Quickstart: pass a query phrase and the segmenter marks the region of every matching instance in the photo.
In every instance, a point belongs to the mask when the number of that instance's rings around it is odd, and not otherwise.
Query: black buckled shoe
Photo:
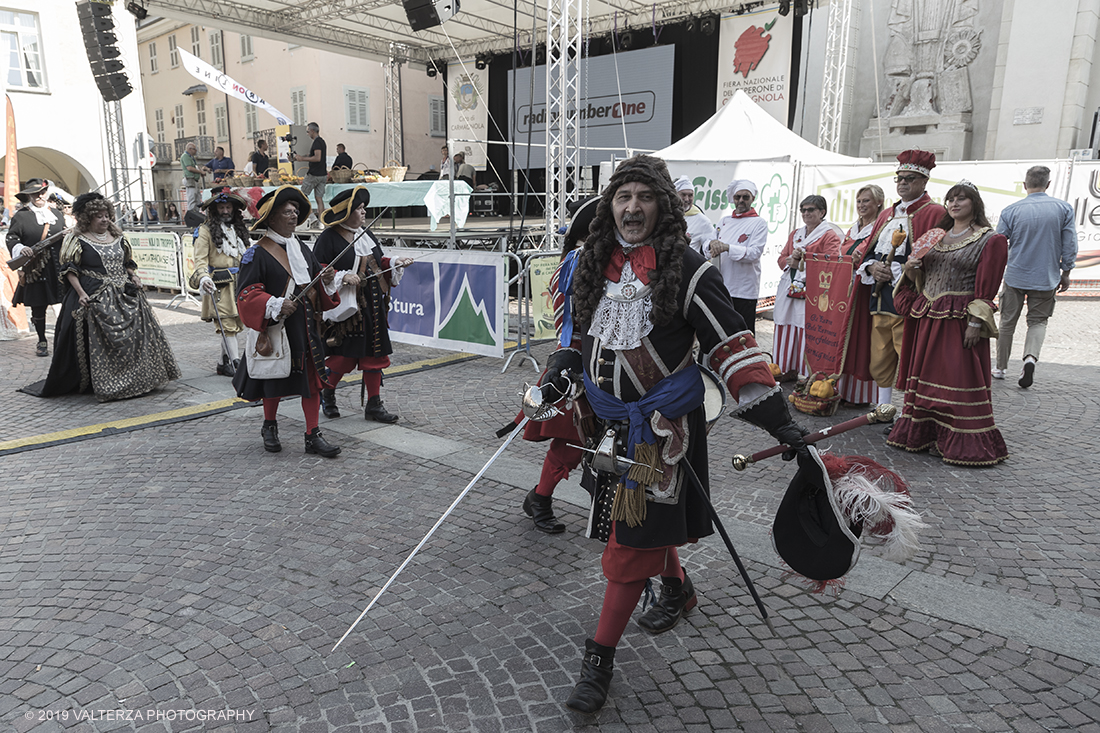
[[[660,595],[650,608],[638,618],[638,625],[651,634],[659,634],[670,630],[675,627],[683,615],[697,605],[698,599],[690,580],[685,573],[684,582],[674,578],[662,578],[662,586]]]
[[[334,457],[341,452],[341,448],[328,443],[324,438],[319,428],[314,428],[310,433],[305,434],[305,452],[308,454],[316,454],[325,457]]]
[[[571,693],[565,704],[569,708],[580,713],[594,713],[601,709],[606,701],[613,673],[613,664],[615,648],[600,645],[591,639],[585,641],[585,653],[583,659],[580,680]]]
[[[265,450],[269,452],[281,452],[281,444],[278,435],[277,423],[274,421],[269,421],[265,420],[261,429],[261,433]]]
[[[397,414],[388,413],[379,395],[369,398],[364,410],[364,419],[371,420],[387,424],[392,424],[397,422],[399,418]]]
[[[552,497],[544,497],[537,494],[533,488],[526,497],[523,503],[523,509],[527,516],[532,518],[535,528],[549,534],[556,534],[564,532],[566,528],[564,524],[558,521],[552,510]]]
[[[232,378],[235,374],[236,370],[235,367],[236,363],[230,361],[227,355],[223,354],[221,363],[216,366],[216,374]]]
[[[335,389],[322,389],[320,397],[322,412],[326,418],[340,418],[340,413],[335,398]]]
[[[41,357],[45,357],[49,356],[49,351],[48,342],[44,341],[39,341],[36,346],[36,356]]]

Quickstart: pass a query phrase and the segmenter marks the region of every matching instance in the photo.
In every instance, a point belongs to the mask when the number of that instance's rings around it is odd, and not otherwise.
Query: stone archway
[[[53,149],[41,147],[28,147],[18,149],[19,175],[22,182],[32,178],[45,178],[74,196],[95,189],[100,185],[85,167],[67,154]],[[0,156],[0,171],[3,170],[4,158]]]

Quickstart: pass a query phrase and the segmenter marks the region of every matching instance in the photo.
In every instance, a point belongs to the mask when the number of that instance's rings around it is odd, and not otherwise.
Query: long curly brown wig
[[[208,207],[204,223],[209,230],[212,243],[215,248],[220,248],[225,237],[221,224],[221,220],[217,213],[218,204],[213,204]],[[230,225],[235,232],[239,240],[244,247],[248,247],[250,243],[247,226],[244,221],[242,208],[231,203],[233,215]]]
[[[574,317],[577,324],[589,324],[604,291],[605,278],[603,273],[618,243],[612,205],[613,196],[622,185],[637,181],[648,186],[656,193],[659,210],[658,219],[648,242],[656,252],[656,269],[649,273],[653,306],[650,318],[657,325],[668,323],[677,310],[677,297],[681,281],[683,255],[688,243],[682,205],[664,160],[652,156],[638,155],[623,162],[612,176],[599,201],[586,246],[580,256],[574,279]]]

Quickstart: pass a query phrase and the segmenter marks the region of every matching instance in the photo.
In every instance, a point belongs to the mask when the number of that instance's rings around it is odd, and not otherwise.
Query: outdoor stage
[[[501,240],[505,241],[504,249],[511,252],[540,248],[545,240],[546,227],[544,218],[496,216],[471,216],[466,219],[464,226],[455,228],[456,248],[464,249],[502,250]],[[427,217],[394,217],[384,216],[371,229],[383,245],[435,247],[448,245],[450,237],[450,219],[443,218],[435,230],[431,230],[431,220]],[[319,230],[305,230],[306,235]]]

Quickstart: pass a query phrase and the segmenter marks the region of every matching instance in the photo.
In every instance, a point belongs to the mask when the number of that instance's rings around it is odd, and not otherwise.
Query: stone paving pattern
[[[1100,731],[1100,562],[1095,452],[1100,301],[1064,299],[1058,305],[1034,387],[1020,391],[1013,379],[994,383],[994,412],[1013,456],[991,469],[963,469],[888,448],[880,427],[863,428],[830,440],[831,449],[874,457],[906,475],[927,523],[922,552],[902,566],[885,562],[867,545],[860,565],[961,588],[957,606],[981,595],[1008,609],[1037,607],[1084,622],[1093,636],[1077,647],[1058,639],[1048,649],[986,623],[958,624],[953,603],[921,611],[892,589],[869,595],[855,580],[837,596],[808,594],[764,547],[768,524],[793,467],[775,459],[734,473],[727,457],[771,445],[763,433],[725,416],[711,434],[712,491],[775,624],[771,635],[716,535],[682,552],[702,600],[674,631],[653,638],[631,624],[620,645],[609,703],[597,717],[573,714],[561,705],[576,679],[582,641],[594,632],[603,587],[597,542],[582,539],[584,509],[561,499],[556,506],[569,531],[553,537],[534,532],[519,508],[524,489],[535,483],[544,447],[519,441],[501,458],[524,469],[516,480],[484,477],[341,648],[329,649],[500,443],[492,433],[514,415],[523,382],[536,376],[530,365],[485,358],[387,378],[383,396],[402,421],[393,428],[363,422],[356,388],[338,391],[343,418],[321,425],[345,451],[334,461],[303,454],[297,401],[281,407],[282,454],[263,453],[259,409],[245,408],[199,419],[4,456],[5,509],[0,523],[0,729],[16,731],[712,731]],[[33,339],[0,343],[0,441],[224,399],[231,394],[228,379],[211,376],[218,345],[190,308],[167,310],[161,297],[156,308],[184,372],[184,379],[148,397],[101,405],[88,395],[41,401],[13,390],[45,375],[48,360],[33,357]],[[79,720],[79,711],[247,710],[252,722]],[[396,365],[442,354],[397,344]],[[850,408],[831,418],[799,418],[812,429],[858,414]],[[770,344],[770,322],[761,322],[761,342]]]

